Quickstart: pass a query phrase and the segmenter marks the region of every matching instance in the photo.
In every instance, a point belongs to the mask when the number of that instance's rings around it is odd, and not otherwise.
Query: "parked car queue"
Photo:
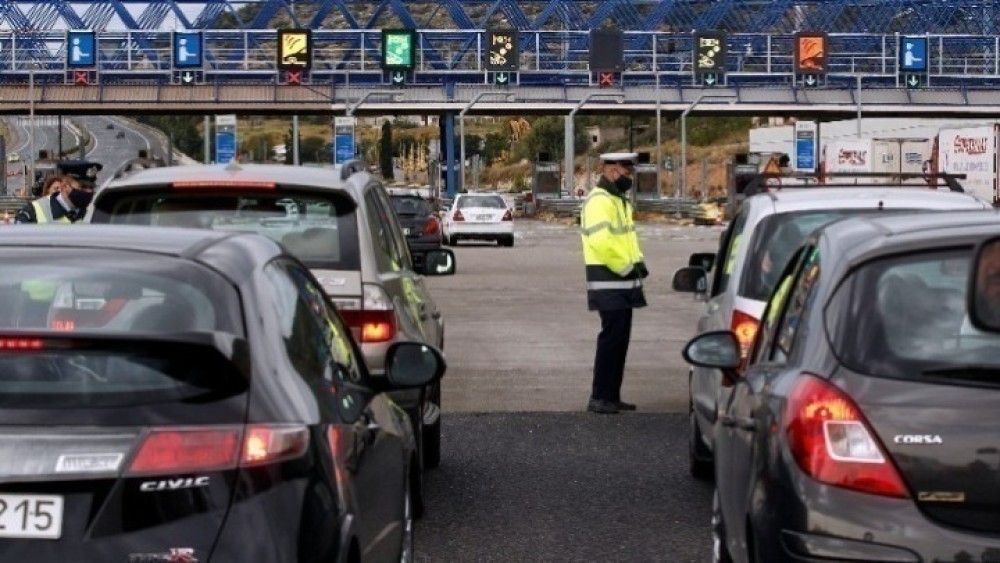
[[[691,473],[715,481],[712,523],[714,561],[947,561],[985,557],[998,551],[1000,498],[992,485],[997,474],[1000,362],[1000,216],[972,196],[924,189],[879,186],[845,189],[812,188],[764,194],[748,198],[722,238],[719,256],[697,255],[675,275],[674,289],[704,295],[710,300],[697,337],[686,346],[683,357],[691,364]],[[763,283],[759,303],[740,294]]]
[[[456,261],[450,250],[430,250],[419,268],[413,263],[395,212],[381,183],[352,165],[336,170],[232,165],[148,169],[112,181],[96,195],[90,225],[75,228],[19,227],[0,241],[6,274],[0,292],[10,307],[0,313],[0,537],[4,556],[25,560],[412,561],[414,521],[423,511],[422,474],[440,461],[440,380],[444,373],[444,322],[421,276],[454,274]]]

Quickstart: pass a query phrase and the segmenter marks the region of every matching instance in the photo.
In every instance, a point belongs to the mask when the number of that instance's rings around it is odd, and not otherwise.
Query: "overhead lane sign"
[[[498,86],[509,86],[515,79],[515,74],[519,69],[519,58],[518,31],[514,29],[495,29],[486,31],[487,44],[485,68],[493,77],[493,83]]]
[[[91,68],[96,66],[97,57],[96,50],[96,37],[94,31],[67,31],[67,66],[71,68]]]
[[[795,50],[794,57],[796,74],[801,77],[801,83],[807,86],[816,86],[820,84],[820,77],[826,74],[828,70],[828,49],[827,34],[820,32],[801,32],[795,35]]]
[[[725,72],[726,48],[726,35],[721,32],[699,32],[695,37],[695,61],[694,68],[696,80],[702,85],[711,87],[721,83]]]
[[[415,65],[416,55],[416,32],[411,29],[382,29],[382,67],[390,84],[394,86],[401,87],[405,85]]]
[[[203,64],[202,34],[197,32],[175,32],[173,35],[173,63],[175,68],[182,69],[201,69]]]
[[[285,71],[305,71],[311,69],[312,56],[311,31],[307,29],[288,29],[278,31],[278,59],[277,64],[279,69]]]
[[[926,84],[929,67],[929,57],[928,38],[924,36],[901,36],[898,48],[898,67],[902,80],[908,88],[917,88]]]
[[[594,29],[590,31],[589,70],[594,74],[599,86],[608,87],[620,84],[620,75],[624,68],[624,35],[620,30],[607,28],[603,29]]]

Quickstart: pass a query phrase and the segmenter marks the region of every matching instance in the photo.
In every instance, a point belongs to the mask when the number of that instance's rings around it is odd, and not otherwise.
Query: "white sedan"
[[[513,213],[501,195],[474,193],[472,194],[459,194],[448,211],[444,214],[443,227],[444,240],[447,244],[454,245],[460,240],[495,240],[499,245],[511,247],[514,243]]]

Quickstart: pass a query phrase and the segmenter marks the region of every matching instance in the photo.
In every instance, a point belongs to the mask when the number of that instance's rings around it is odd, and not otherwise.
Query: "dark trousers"
[[[592,393],[591,398],[616,402],[621,401],[620,390],[623,379],[625,363],[630,340],[632,320],[632,309],[599,311],[602,325],[602,329],[598,337],[594,369]]]

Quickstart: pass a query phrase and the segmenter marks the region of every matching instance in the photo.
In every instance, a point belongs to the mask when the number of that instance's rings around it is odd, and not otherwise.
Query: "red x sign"
[[[302,85],[302,71],[286,71],[285,76],[286,79],[285,82],[290,85]]]
[[[612,72],[599,72],[598,75],[598,85],[601,87],[611,87],[615,86],[616,82],[616,73]]]
[[[74,83],[77,85],[89,85],[89,72],[85,71],[74,71]]]

